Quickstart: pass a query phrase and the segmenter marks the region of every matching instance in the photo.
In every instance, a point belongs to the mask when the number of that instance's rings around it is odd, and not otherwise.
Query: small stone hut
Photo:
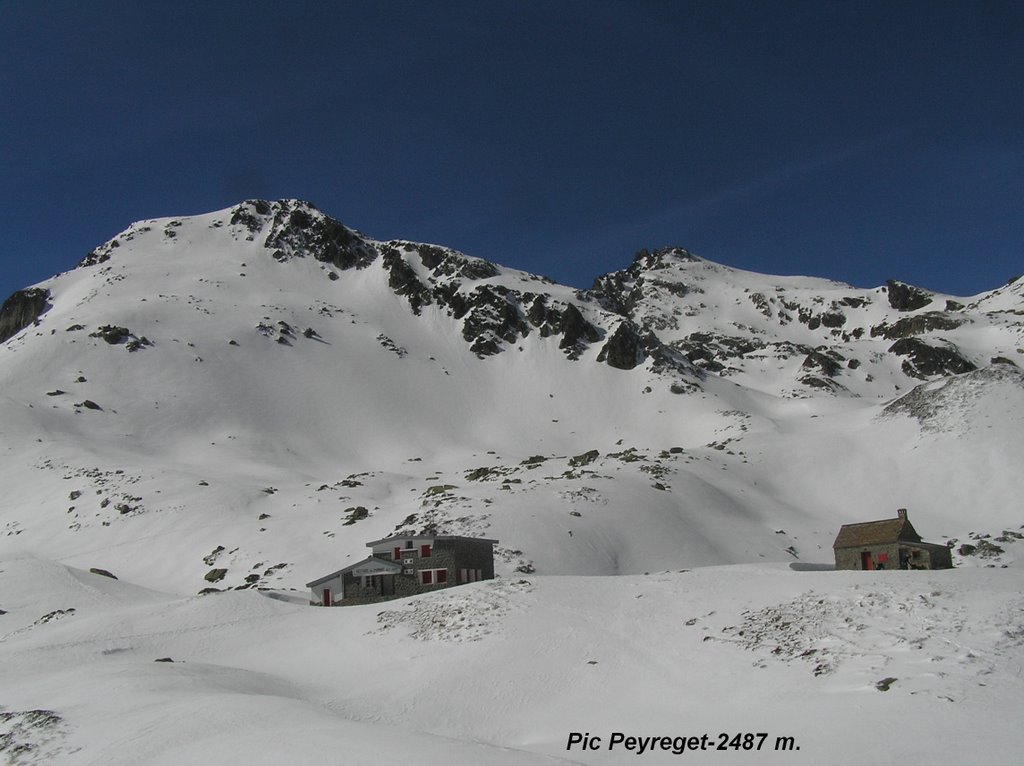
[[[907,519],[907,509],[898,509],[896,518],[842,525],[833,546],[836,570],[915,569],[944,569],[952,567],[951,551],[948,546],[924,542]]]
[[[498,540],[449,535],[419,534],[401,534],[366,543],[373,551],[368,558],[308,583],[311,605],[323,606],[350,605],[388,600],[472,582],[494,578],[493,546]]]

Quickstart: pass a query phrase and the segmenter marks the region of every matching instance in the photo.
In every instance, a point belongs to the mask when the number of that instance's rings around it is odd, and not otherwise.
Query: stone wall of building
[[[899,545],[894,543],[879,545],[857,546],[835,549],[835,557],[836,569],[849,570],[862,570],[862,552],[870,552],[876,569],[880,562],[880,558],[885,557],[881,563],[884,569],[899,569]]]
[[[480,570],[481,579],[494,579],[493,545],[489,542],[464,539],[438,539],[433,542],[429,556],[421,556],[420,546],[410,549],[402,548],[402,559],[412,562],[402,566],[408,573],[387,576],[393,581],[393,592],[386,586],[382,595],[380,587],[363,587],[362,578],[346,573],[344,579],[344,604],[370,603],[448,588],[460,584],[458,572],[462,569]],[[445,569],[446,582],[426,584],[420,583],[421,570],[434,570]],[[393,554],[374,553],[376,557],[393,561]]]
[[[879,569],[879,559],[883,554],[886,559],[882,564],[884,569],[901,569],[901,550],[910,553],[907,563],[908,569],[944,569],[953,567],[949,547],[935,544],[902,541],[898,543],[861,546],[835,549],[835,564],[837,570],[862,570],[861,554],[866,551],[870,552],[876,569]]]

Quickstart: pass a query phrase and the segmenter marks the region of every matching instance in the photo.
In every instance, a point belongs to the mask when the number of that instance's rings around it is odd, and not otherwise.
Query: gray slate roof
[[[842,525],[832,548],[857,547],[893,543],[898,541],[915,542],[921,542],[921,538],[904,515],[896,518]]]
[[[366,543],[366,547],[372,547],[392,541],[412,539],[437,540],[463,540],[487,543],[496,544],[500,541],[493,539],[454,535],[418,534],[394,534],[384,538]]]
[[[401,571],[402,565],[396,562],[371,556],[360,561],[350,565],[342,569],[317,579],[306,584],[306,587],[312,588],[320,584],[344,574],[358,567],[363,566],[371,562],[393,569],[397,572]]]

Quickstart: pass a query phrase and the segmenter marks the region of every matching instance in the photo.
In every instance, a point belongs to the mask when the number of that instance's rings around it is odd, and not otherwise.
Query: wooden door
[[[861,557],[862,569],[866,571],[874,570],[874,565],[871,553],[866,551],[861,553]]]
[[[322,592],[322,606],[332,606],[332,601],[331,590],[328,588],[324,588]]]

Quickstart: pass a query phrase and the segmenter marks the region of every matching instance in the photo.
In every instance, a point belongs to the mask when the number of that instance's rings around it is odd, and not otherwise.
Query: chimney
[[[898,518],[905,521],[907,517],[907,510],[908,509],[904,508],[897,509],[897,514]]]

